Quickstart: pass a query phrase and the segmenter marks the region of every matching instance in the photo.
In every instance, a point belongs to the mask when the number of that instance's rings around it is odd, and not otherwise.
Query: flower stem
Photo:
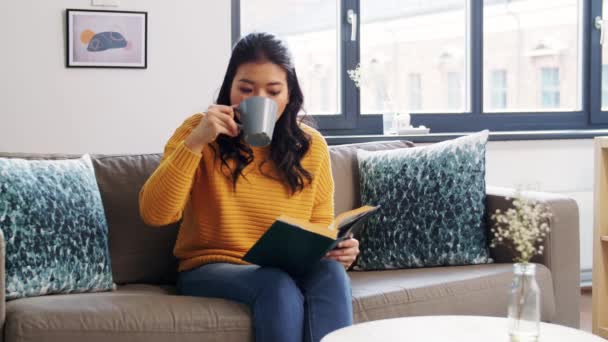
[[[521,280],[520,281],[520,292],[518,300],[518,305],[517,322],[518,328],[522,317],[525,300],[525,269],[524,271],[520,276]]]

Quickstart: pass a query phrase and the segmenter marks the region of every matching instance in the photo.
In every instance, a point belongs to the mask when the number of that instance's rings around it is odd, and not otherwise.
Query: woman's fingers
[[[339,243],[337,248],[332,250],[328,252],[327,256],[334,255],[334,256],[343,255],[355,255],[355,258],[359,253],[359,242],[357,239],[351,238],[343,241]]]
[[[356,260],[356,256],[353,256],[350,255],[346,256],[333,256],[325,257],[325,259],[334,260],[340,263],[346,268],[350,267],[354,262]]]
[[[327,253],[325,257],[327,259],[335,260],[341,263],[347,268],[355,261],[359,253],[359,244],[358,240],[351,238],[339,243],[337,248]]]
[[[233,118],[235,113],[231,111],[229,114],[227,108],[232,109],[231,107],[221,106],[226,108],[218,108],[218,106],[211,106],[207,113],[209,117],[213,122],[222,126],[226,128],[227,132],[229,132],[225,134],[232,136],[237,136],[239,132],[239,128]]]
[[[233,123],[236,127],[232,127],[229,122],[226,121],[219,117],[211,115],[208,118],[209,124],[213,126],[213,128],[217,134],[216,136],[220,134],[225,134],[233,137],[238,135],[238,127]],[[222,114],[223,116],[228,117]]]
[[[337,247],[339,248],[358,247],[359,245],[359,241],[356,239],[352,238],[348,238],[340,242]]]
[[[338,257],[339,256],[352,256],[356,257],[359,253],[359,248],[357,247],[352,247],[350,248],[344,248],[338,249],[328,252],[326,256],[334,256]]]
[[[208,111],[213,111],[225,114],[231,117],[232,118],[234,118],[234,112],[235,106],[217,105],[218,104],[209,106]]]

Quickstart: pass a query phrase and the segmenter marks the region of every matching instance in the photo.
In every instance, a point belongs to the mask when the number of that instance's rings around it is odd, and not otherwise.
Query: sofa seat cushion
[[[249,308],[245,305],[221,299],[176,296],[173,288],[148,285],[125,285],[114,292],[61,295],[19,299],[7,303],[7,319],[5,329],[5,341],[15,342],[38,341],[63,342],[80,341],[93,342],[110,341],[114,342],[133,341],[213,341],[224,342],[253,340]],[[456,314],[498,316],[505,316],[507,307],[507,293],[512,277],[512,264],[487,264],[471,266],[458,266],[366,272],[350,272],[353,294],[353,305],[355,322],[419,315]],[[551,273],[544,265],[537,265],[537,280],[541,289],[542,321],[551,321],[555,311]]]
[[[511,285],[513,264],[486,264],[482,265],[456,266],[363,272],[350,272],[354,300],[353,307],[355,323],[405,316],[432,315],[463,315],[506,316],[508,304],[508,291]],[[554,291],[550,270],[543,265],[537,264],[537,281],[541,290],[541,319],[548,322],[552,320],[555,313]]]
[[[47,296],[43,297],[19,299],[7,303],[7,319],[5,327],[5,341],[17,342],[34,341],[90,342],[163,341],[219,341],[224,342],[252,340],[250,315],[247,306],[238,303],[220,299],[188,297],[174,295],[174,288],[148,285],[124,285],[114,292]]]

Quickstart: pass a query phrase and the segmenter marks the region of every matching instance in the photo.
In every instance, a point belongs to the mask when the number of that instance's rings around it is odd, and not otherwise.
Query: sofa
[[[52,341],[70,342],[127,341],[253,341],[249,308],[242,304],[222,299],[179,296],[175,294],[176,260],[171,254],[179,224],[158,228],[147,227],[141,220],[138,209],[138,193],[145,181],[159,164],[161,154],[93,155],[93,162],[109,228],[109,246],[114,282],[118,285],[115,291],[94,293],[51,295],[5,301],[4,272],[4,239],[0,245],[0,305],[1,338],[7,342]],[[348,271],[352,284],[354,318],[356,323],[403,316],[424,315],[474,315],[505,316],[512,273],[512,257],[508,249],[491,249],[492,264],[362,272]],[[545,254],[537,259],[537,279],[542,292],[542,320],[574,327],[579,325],[579,246],[578,209],[575,200],[556,194],[529,192],[524,195],[546,204],[553,214],[550,237],[545,241]],[[378,150],[413,146],[403,140],[334,146],[330,147],[332,169],[335,182],[335,214],[359,206],[359,190],[356,149]],[[487,186],[487,212],[509,208],[514,190]],[[0,153],[0,157],[15,157],[29,159],[58,159],[79,157],[74,155]],[[491,224],[490,216],[486,214],[489,228]]]

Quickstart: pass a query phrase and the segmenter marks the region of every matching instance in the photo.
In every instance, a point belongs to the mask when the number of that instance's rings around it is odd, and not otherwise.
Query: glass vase
[[[513,280],[510,294],[508,311],[509,333],[511,342],[529,342],[538,341],[540,330],[540,290],[535,276],[536,270],[536,265],[531,263],[517,263],[513,265]]]

